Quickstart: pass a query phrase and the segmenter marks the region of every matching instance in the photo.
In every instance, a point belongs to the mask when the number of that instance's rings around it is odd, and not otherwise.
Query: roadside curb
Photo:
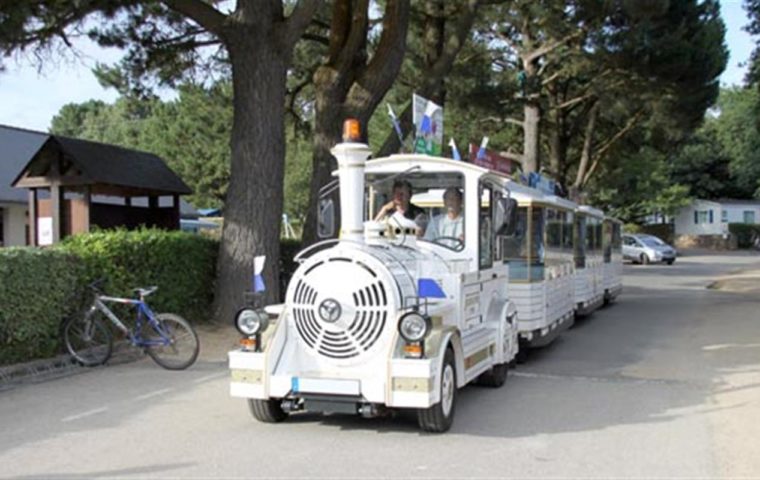
[[[18,364],[0,367],[0,392],[6,391],[22,385],[38,383],[46,381],[75,375],[96,369],[136,361],[146,356],[142,350],[130,346],[127,341],[115,343],[113,353],[106,365],[95,367],[85,367],[78,364],[67,353],[52,358],[36,360]]]

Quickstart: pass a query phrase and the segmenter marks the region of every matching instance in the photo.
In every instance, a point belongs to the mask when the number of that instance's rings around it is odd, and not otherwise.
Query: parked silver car
[[[675,249],[656,236],[645,234],[625,234],[622,236],[623,244],[622,249],[624,259],[630,260],[637,263],[646,264],[654,262],[664,262],[670,265],[675,261],[677,253]]]

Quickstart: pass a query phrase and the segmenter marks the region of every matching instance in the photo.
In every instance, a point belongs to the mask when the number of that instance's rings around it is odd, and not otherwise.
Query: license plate
[[[293,393],[308,393],[325,394],[348,395],[360,395],[360,384],[359,380],[334,379],[320,379],[310,378],[292,377],[291,382],[291,389]]]

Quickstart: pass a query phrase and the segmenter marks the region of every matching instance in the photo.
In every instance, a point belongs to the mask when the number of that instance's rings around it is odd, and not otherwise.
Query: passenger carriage
[[[362,143],[344,142],[331,151],[337,157],[342,225],[339,239],[328,240],[298,254],[296,259],[300,264],[288,286],[285,304],[268,309],[277,316],[270,323],[259,309],[243,308],[235,321],[244,338],[243,348],[229,353],[232,396],[247,398],[252,413],[259,421],[274,422],[284,420],[289,413],[303,410],[378,415],[392,409],[416,409],[421,429],[440,433],[452,426],[458,389],[474,381],[496,387],[501,386],[518,349],[517,311],[509,298],[508,267],[498,246],[513,225],[515,206],[503,176],[469,163],[424,155],[398,155],[367,161],[371,151]],[[464,197],[462,235],[418,239],[419,224],[395,215],[380,222],[371,219],[386,201],[391,184],[400,177],[412,183],[415,191],[440,196],[448,188],[458,188]],[[323,203],[322,218],[329,218],[330,202]]]
[[[514,236],[503,239],[504,256],[509,265],[510,279],[510,297],[517,307],[521,346],[538,347],[547,345],[561,332],[572,325],[575,311],[573,249],[573,226],[576,203],[551,195],[547,195],[531,188],[524,187],[520,189],[514,189],[512,195],[518,202],[518,217]]]
[[[603,305],[605,288],[604,277],[603,227],[604,214],[601,210],[588,206],[579,206],[575,213],[575,237],[574,241],[575,279],[574,283],[576,310],[577,315],[587,315]]]
[[[603,274],[604,296],[604,303],[607,304],[613,301],[622,292],[622,276],[623,266],[622,243],[622,223],[620,220],[606,216],[603,220],[603,239],[604,257]]]

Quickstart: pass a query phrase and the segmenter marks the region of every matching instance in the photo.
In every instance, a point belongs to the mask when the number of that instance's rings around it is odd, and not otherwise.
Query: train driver
[[[461,190],[455,187],[449,187],[444,192],[443,198],[444,202],[445,212],[441,214],[434,216],[425,232],[424,239],[438,243],[451,248],[459,248],[463,245],[464,239],[463,210],[463,194]]]
[[[428,218],[423,209],[411,202],[412,192],[412,185],[408,180],[398,179],[394,181],[392,189],[392,200],[383,205],[374,220],[379,221],[385,220],[391,218],[397,218],[402,217],[408,220],[414,221],[417,225],[417,236],[421,236],[424,232],[428,222]]]

